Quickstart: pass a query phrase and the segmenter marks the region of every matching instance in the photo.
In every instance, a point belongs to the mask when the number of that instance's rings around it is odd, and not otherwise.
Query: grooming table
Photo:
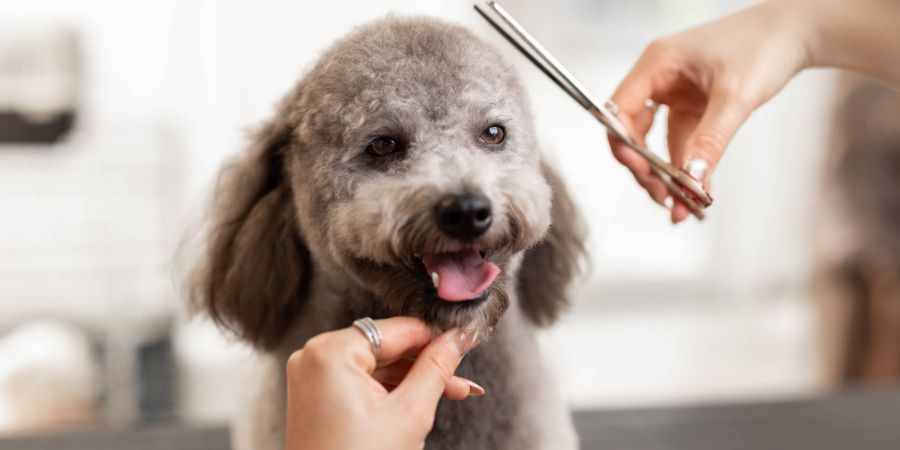
[[[824,398],[748,404],[732,405],[576,412],[574,417],[583,449],[649,450],[900,450],[900,388],[886,390],[851,391]]]
[[[880,390],[853,391],[822,398],[777,402],[731,405],[595,411],[576,411],[574,416],[584,449],[643,450],[900,450],[900,388]],[[150,426],[132,429],[83,431],[0,440],[0,450],[106,450],[119,449],[142,450],[219,450],[228,448],[228,433],[225,427],[194,427],[174,424]]]

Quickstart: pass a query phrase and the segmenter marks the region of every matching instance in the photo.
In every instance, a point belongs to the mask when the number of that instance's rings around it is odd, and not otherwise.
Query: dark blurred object
[[[123,449],[138,450],[227,450],[231,448],[228,431],[226,427],[193,426],[181,424],[169,424],[128,428],[115,428],[55,433],[37,436],[0,440],[0,450],[119,450]]]
[[[823,266],[820,272],[820,286],[833,347],[832,373],[839,384],[858,382],[897,382],[900,377],[900,93],[872,81],[854,80],[846,83],[848,93],[838,108],[835,124],[834,149],[827,179],[826,206],[831,213],[822,227],[831,229],[823,236]]]
[[[895,450],[900,448],[900,430],[896,419],[900,413],[900,389],[879,390],[844,392],[831,397],[745,404],[575,412],[574,420],[582,449],[677,450]]]
[[[64,28],[54,27],[22,27],[0,26],[0,143],[56,143],[72,129],[76,116],[78,73],[76,42],[74,35]]]
[[[158,422],[171,419],[174,415],[175,403],[175,387],[174,362],[171,337],[167,335],[160,339],[142,344],[137,350],[139,378],[138,389],[138,405],[140,413],[140,419],[145,422]]]
[[[1,112],[0,117],[0,143],[52,143],[58,141],[73,127],[75,115],[73,111],[56,115],[47,121],[33,121],[25,116],[17,113]]]

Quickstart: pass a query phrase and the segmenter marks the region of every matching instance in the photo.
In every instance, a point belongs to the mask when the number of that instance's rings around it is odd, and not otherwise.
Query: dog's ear
[[[190,294],[194,306],[204,310],[219,324],[260,348],[269,349],[278,344],[291,324],[300,306],[310,271],[308,252],[298,232],[289,183],[285,169],[285,154],[291,144],[291,126],[276,119],[259,130],[253,138],[249,151],[225,167],[220,174],[213,203],[213,215],[208,237],[205,259],[196,269]]]
[[[555,321],[563,310],[569,306],[567,292],[570,284],[580,273],[583,266],[586,262],[585,241],[585,227],[575,205],[558,173],[542,160],[541,167],[542,173],[552,190],[552,221],[549,231],[542,241],[526,252],[519,272],[518,296],[522,310],[531,321],[538,325],[548,325]]]

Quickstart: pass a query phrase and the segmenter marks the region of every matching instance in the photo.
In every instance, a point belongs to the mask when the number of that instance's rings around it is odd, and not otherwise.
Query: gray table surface
[[[574,417],[584,449],[663,450],[808,450],[900,450],[900,389],[847,392],[824,398],[750,404],[575,412]],[[228,448],[228,433],[225,427],[188,427],[176,424],[167,424],[128,429],[106,430],[91,430],[0,440],[0,450],[89,450],[127,449],[142,450],[216,450]]]
[[[666,450],[837,450],[900,450],[900,389],[846,392],[826,398],[734,405],[576,412],[574,417],[581,439],[583,449]]]

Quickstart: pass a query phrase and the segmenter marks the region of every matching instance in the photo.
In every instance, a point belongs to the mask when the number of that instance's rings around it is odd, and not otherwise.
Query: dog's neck
[[[362,288],[345,274],[331,272],[326,270],[314,271],[310,281],[307,298],[302,299],[302,304],[291,328],[277,352],[289,354],[304,345],[308,339],[323,332],[350,326],[355,319],[368,316],[375,318],[388,317],[386,311],[381,311],[375,306],[379,304],[375,296]]]

